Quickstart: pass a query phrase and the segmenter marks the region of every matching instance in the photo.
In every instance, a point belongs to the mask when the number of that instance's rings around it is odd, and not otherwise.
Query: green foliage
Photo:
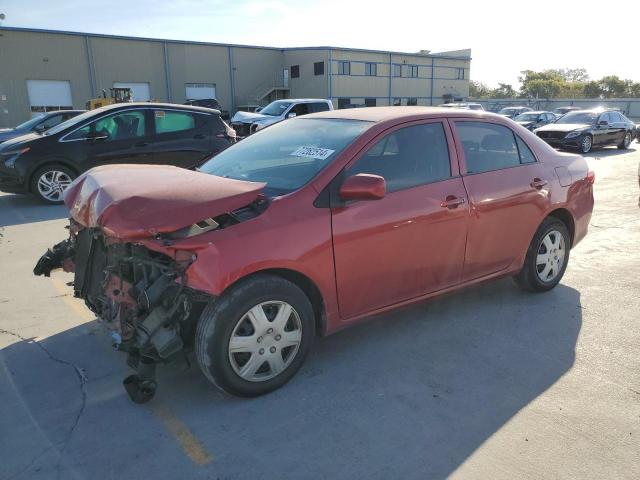
[[[526,70],[521,72],[519,79],[521,86],[518,92],[509,84],[499,83],[497,88],[493,89],[482,83],[471,81],[470,86],[470,98],[513,98],[518,97],[527,98],[640,98],[640,82],[634,82],[630,80],[624,80],[614,75],[606,76],[598,80],[590,80],[585,68],[563,68],[561,69],[549,69],[541,71]]]

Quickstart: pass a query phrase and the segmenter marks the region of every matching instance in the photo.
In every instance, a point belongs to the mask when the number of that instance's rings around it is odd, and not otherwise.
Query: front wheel
[[[315,326],[313,309],[308,298],[300,288],[288,280],[272,275],[260,274],[242,281],[207,307],[199,320],[196,333],[196,357],[202,371],[212,383],[227,393],[247,397],[262,395],[280,387],[290,380],[301,366],[313,342],[315,335]]]
[[[77,176],[72,170],[62,165],[46,165],[35,172],[31,181],[31,191],[42,201],[49,204],[62,204],[64,192]]]
[[[592,137],[589,135],[585,135],[580,144],[580,148],[581,152],[586,154],[590,152],[592,148]]]
[[[542,223],[534,236],[527,252],[522,270],[514,278],[517,284],[525,290],[535,292],[547,291],[555,287],[561,280],[568,264],[571,241],[567,227],[562,221],[553,217],[548,217]]]
[[[626,132],[621,144],[617,145],[619,149],[627,149],[631,143],[632,141],[632,137],[631,132]]]

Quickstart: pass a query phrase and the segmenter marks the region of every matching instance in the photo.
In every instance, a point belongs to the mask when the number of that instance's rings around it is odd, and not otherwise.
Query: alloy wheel
[[[229,360],[235,373],[244,380],[252,382],[262,382],[272,379],[287,369],[296,356],[302,341],[302,323],[297,312],[290,304],[280,301],[266,301],[253,307],[241,317],[234,328],[229,340],[228,349]]]
[[[558,230],[552,230],[544,237],[538,248],[536,260],[536,271],[539,278],[544,282],[551,282],[559,275],[563,268],[566,254],[565,243],[563,235]]]
[[[62,200],[64,191],[69,187],[73,180],[67,173],[59,170],[49,170],[42,173],[37,182],[37,189],[42,198],[52,202],[58,202]]]
[[[581,143],[581,148],[583,153],[587,153],[591,150],[592,144],[592,140],[590,136],[585,136]]]
[[[631,137],[631,133],[629,132],[628,131],[625,135],[623,142],[624,147],[627,148],[630,144],[632,140]]]

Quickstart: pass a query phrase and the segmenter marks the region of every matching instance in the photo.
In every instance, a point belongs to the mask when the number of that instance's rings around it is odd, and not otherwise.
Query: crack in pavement
[[[86,385],[88,381],[85,373],[83,369],[75,364],[66,360],[58,358],[49,351],[42,343],[37,341],[32,338],[27,338],[17,333],[4,329],[0,328],[0,334],[7,334],[19,339],[27,343],[33,343],[39,347],[47,356],[50,360],[60,364],[72,367],[79,380],[82,397],[81,406],[61,448],[57,448],[59,455],[59,459],[56,468],[59,477],[60,471],[60,465],[62,461],[64,453],[71,440],[73,434],[78,425],[86,407],[87,397]],[[41,456],[47,451],[45,450],[32,461],[21,473],[31,466]]]

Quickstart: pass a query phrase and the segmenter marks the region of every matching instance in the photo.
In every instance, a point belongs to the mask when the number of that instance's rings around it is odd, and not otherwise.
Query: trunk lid
[[[206,219],[236,210],[250,204],[258,198],[265,184],[229,179],[166,165],[112,165],[94,168],[78,177],[66,191],[64,199],[72,217],[85,227],[99,227],[106,235],[121,239],[138,239],[175,231]]]

